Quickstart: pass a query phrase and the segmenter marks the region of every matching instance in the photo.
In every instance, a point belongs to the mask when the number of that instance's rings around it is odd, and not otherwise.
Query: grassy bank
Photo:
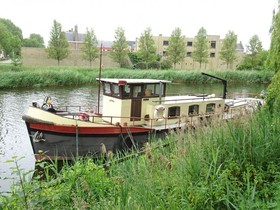
[[[8,65],[0,65],[0,89],[4,89],[24,87],[37,87],[60,86],[74,86],[90,84],[94,84],[99,75],[99,69],[64,67],[32,68],[22,67],[13,69]],[[209,82],[217,82],[217,81],[201,75],[202,71],[196,70],[143,70],[121,69],[102,69],[102,77],[111,78],[143,78],[162,79],[180,82],[196,83]],[[230,82],[235,83],[239,82],[244,84],[253,83],[270,83],[274,72],[260,71],[207,71],[207,73],[226,79]]]
[[[146,146],[145,155],[116,164],[113,156],[111,166],[106,170],[89,159],[85,160],[78,160],[73,166],[65,167],[53,177],[49,176],[45,181],[39,181],[38,177],[29,182],[19,183],[10,196],[0,196],[0,209],[15,209],[19,208],[32,209],[279,209],[280,205],[279,192],[280,194],[279,137],[280,129],[279,120],[266,111],[238,120],[220,124],[215,122],[207,127],[198,128],[195,132],[181,132],[168,136],[165,141],[158,141]],[[57,171],[53,165],[45,167],[45,169]],[[164,146],[167,142],[171,142],[168,147]],[[152,149],[155,145],[158,149]]]

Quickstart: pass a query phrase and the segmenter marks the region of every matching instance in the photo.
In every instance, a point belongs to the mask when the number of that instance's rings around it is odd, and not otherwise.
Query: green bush
[[[146,63],[144,62],[138,62],[137,64],[136,62],[135,68],[138,69],[146,69]]]
[[[121,68],[131,68],[131,61],[130,63],[129,59],[125,59],[120,65]]]
[[[272,79],[272,81],[268,88],[268,94],[266,98],[266,103],[268,108],[270,112],[276,114],[274,115],[280,116],[280,93],[280,71],[278,71],[274,76]]]
[[[136,64],[143,61],[140,55],[138,54],[140,53],[134,52],[130,52],[129,51],[128,56],[132,64]]]
[[[152,61],[154,62],[149,62],[148,65],[148,69],[160,69],[160,62],[156,61]]]
[[[172,62],[168,60],[163,60],[161,63],[161,69],[171,69],[172,67]]]

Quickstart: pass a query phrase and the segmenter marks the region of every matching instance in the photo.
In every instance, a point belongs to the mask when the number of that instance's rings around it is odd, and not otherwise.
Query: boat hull
[[[26,124],[30,139],[36,159],[42,159],[43,156],[52,159],[72,159],[78,156],[89,156],[98,157],[107,155],[111,152],[114,153],[134,148],[141,148],[148,141],[151,130],[150,129],[136,128],[132,127],[128,128],[116,126],[111,126],[99,128],[93,127],[80,127],[70,126],[52,125],[26,122]]]

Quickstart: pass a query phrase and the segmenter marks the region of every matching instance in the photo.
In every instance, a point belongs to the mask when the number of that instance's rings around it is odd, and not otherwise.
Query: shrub
[[[130,68],[131,67],[131,63],[129,59],[125,59],[120,65],[121,68]]]
[[[146,69],[146,63],[144,62],[140,62],[136,64],[135,67],[137,69]]]
[[[142,60],[142,59],[137,52],[131,52],[127,54],[129,55],[128,56],[132,64],[136,64],[144,60]]]
[[[160,62],[156,61],[153,61],[148,63],[148,68],[151,69],[160,69]]]
[[[280,107],[280,94],[279,96],[280,88],[280,71],[278,71],[274,76],[272,80],[272,83],[269,85],[268,90],[269,91],[267,96],[266,101],[267,106],[270,111],[271,112],[275,114],[275,115],[279,113]]]
[[[167,60],[163,60],[161,63],[161,69],[171,69],[172,68],[172,64],[171,61]]]

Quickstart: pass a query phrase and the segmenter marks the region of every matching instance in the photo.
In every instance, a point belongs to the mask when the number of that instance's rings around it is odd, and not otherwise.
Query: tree
[[[156,50],[155,43],[152,37],[151,30],[150,28],[147,28],[141,35],[139,39],[139,50],[138,52],[141,57],[146,64],[146,70],[148,66],[149,61],[150,62],[155,61],[157,57],[156,54]]]
[[[82,48],[81,49],[83,53],[82,55],[83,59],[88,61],[90,62],[90,66],[92,66],[92,62],[98,57],[98,47],[97,49],[98,42],[95,34],[93,30],[94,29],[88,30],[87,28],[87,33],[84,39]]]
[[[261,41],[260,40],[258,36],[256,35],[254,35],[254,37],[253,35],[249,41],[249,44],[246,46],[247,50],[247,54],[254,56],[259,53],[263,50]]]
[[[242,61],[238,66],[237,69],[240,70],[248,69],[255,70],[262,70],[265,68],[264,65],[265,61],[267,57],[267,52],[263,50],[261,41],[257,35],[255,35],[250,38],[248,46],[247,44],[246,46],[247,50],[246,49],[247,53],[246,55]]]
[[[128,49],[128,44],[125,35],[124,29],[120,27],[119,26],[115,32],[115,40],[113,43],[112,47],[112,51],[110,51],[109,55],[115,62],[119,63],[120,67],[121,67],[125,64],[126,58],[127,60],[129,50]]]
[[[22,33],[21,29],[16,26],[9,20],[0,18],[0,51],[1,49],[4,53],[5,57],[9,57],[15,59],[16,59],[20,58],[21,54],[21,49],[23,37],[22,38]]]
[[[194,50],[192,54],[192,58],[200,64],[200,69],[202,64],[202,63],[206,63],[208,62],[209,52],[208,53],[209,47],[209,43],[207,38],[207,34],[206,30],[202,27],[203,28],[200,28],[195,39],[194,46]]]
[[[12,38],[11,40],[12,35],[4,25],[0,22],[0,51],[3,51],[5,57],[9,56],[12,51],[12,44],[11,46]]]
[[[53,22],[53,26],[50,35],[50,40],[48,44],[49,45],[45,52],[47,52],[49,57],[53,59],[56,59],[58,63],[59,66],[61,61],[69,56],[70,53],[69,44],[67,41],[66,37],[65,32],[62,31],[62,27],[60,23],[55,20]]]
[[[280,14],[279,9],[278,10],[278,11],[275,15],[275,11],[274,9],[273,14],[272,25],[270,30],[271,36],[271,42],[267,60],[266,59],[266,64],[265,64],[268,70],[269,69],[274,70],[275,72],[279,71],[280,67],[280,58],[279,60],[280,54],[280,44],[279,46],[280,40]],[[280,3],[278,3],[278,8],[279,8],[280,8]]]
[[[181,29],[179,28],[175,28],[171,35],[170,39],[169,40],[169,45],[167,48],[167,54],[169,58],[169,60],[173,63],[174,67],[175,68],[176,68],[176,64],[181,61],[183,61],[186,55],[186,49],[185,40],[184,36],[181,35]]]
[[[42,48],[46,47],[44,45],[44,40],[42,36],[38,34],[33,34],[35,33],[31,34],[30,34],[29,38],[25,38],[23,41],[23,46],[26,47]]]
[[[280,111],[279,113],[280,105],[280,93],[279,95],[280,89],[280,71],[276,72],[272,79],[272,81],[270,85],[268,87],[268,94],[265,101],[268,108],[270,112],[272,112],[276,117],[276,114],[279,119],[280,115]]]
[[[268,53],[269,52],[264,50],[253,56],[249,54],[245,55],[245,56],[242,61],[237,67],[237,70],[262,70],[266,69],[265,63],[267,59]]]
[[[222,47],[220,52],[220,56],[221,60],[222,60],[226,63],[227,67],[227,68],[231,67],[233,63],[236,59],[236,50],[237,36],[233,31],[229,31],[226,35],[225,39],[223,40]]]

